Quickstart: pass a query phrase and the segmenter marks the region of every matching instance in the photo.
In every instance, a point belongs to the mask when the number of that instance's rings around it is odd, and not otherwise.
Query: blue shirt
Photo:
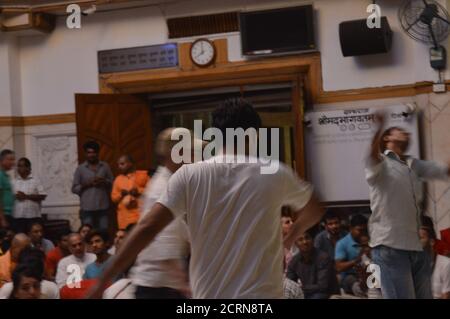
[[[99,264],[96,262],[94,262],[90,264],[86,267],[85,272],[83,276],[83,279],[92,279],[99,278],[102,273],[107,266],[110,259],[110,258],[101,264]]]
[[[360,252],[360,247],[359,243],[356,242],[351,235],[351,233],[348,233],[348,234],[337,242],[335,250],[335,260],[344,261],[350,261],[355,259],[359,256]],[[343,272],[344,274],[349,273],[354,273],[354,271],[350,270],[351,271]]]

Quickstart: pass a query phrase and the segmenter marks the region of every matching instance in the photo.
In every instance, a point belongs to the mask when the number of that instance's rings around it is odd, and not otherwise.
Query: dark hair
[[[29,159],[25,157],[23,157],[19,159],[18,162],[24,162],[24,163],[26,167],[31,169],[31,163]]]
[[[105,243],[108,243],[110,239],[110,237],[107,231],[103,230],[93,230],[88,234],[86,238],[86,242],[90,242],[95,236],[99,236]]]
[[[290,207],[288,206],[282,206],[281,211],[281,217],[288,217],[292,218],[292,212]]]
[[[428,216],[424,215],[422,215],[421,218],[421,229],[427,232],[429,238],[431,239],[435,239],[437,238],[436,233],[434,229],[434,224],[432,218]]]
[[[87,151],[88,149],[92,149],[96,151],[97,152],[99,152],[100,147],[98,143],[94,141],[87,141],[89,142],[84,143],[83,147],[84,151]]]
[[[32,226],[39,225],[43,228],[44,231],[44,226],[42,222],[40,221],[36,221],[29,223],[27,226],[26,231],[27,229],[27,234],[31,232],[31,229],[34,227]]]
[[[306,232],[305,230],[305,234],[309,236],[310,236],[313,240],[315,236],[315,232],[313,228],[308,229]]]
[[[380,138],[380,151],[383,152],[386,150],[386,146],[387,144],[385,140],[385,137],[390,136],[394,130],[402,130],[403,132],[403,129],[399,127],[393,126],[394,127],[390,127],[383,132]]]
[[[81,225],[78,230],[77,233],[81,233],[79,232],[85,227],[87,227],[91,229],[92,231],[93,227],[91,224],[85,223]]]
[[[327,221],[334,219],[339,219],[340,221],[340,218],[335,212],[331,210],[327,210],[323,218],[323,221],[326,225]]]
[[[156,173],[156,169],[153,168],[149,168],[147,172],[149,177],[151,177]]]
[[[58,241],[60,241],[64,238],[62,237],[68,236],[72,233],[70,229],[66,228],[66,229],[58,231],[56,235],[57,242]]]
[[[15,297],[14,295],[20,285],[20,283],[23,277],[30,277],[35,279],[41,282],[43,278],[43,271],[41,274],[40,270],[35,268],[34,265],[19,264],[15,269],[12,274],[13,291],[11,292],[10,299],[14,299]]]
[[[136,225],[134,222],[133,224],[126,225],[128,226],[125,228],[125,232],[128,233],[130,233],[132,230]]]
[[[0,154],[0,161],[1,161],[8,155],[14,154],[14,151],[13,151],[9,149],[5,149],[1,151]]]
[[[257,131],[261,126],[261,119],[259,115],[252,106],[251,103],[242,98],[231,98],[226,100],[217,108],[212,113],[212,126],[219,129],[223,133],[225,138],[226,129],[230,128],[234,129],[241,128],[245,130],[249,128],[255,128]]]
[[[357,215],[352,216],[350,222],[350,227],[360,226],[363,225],[367,225],[367,218],[364,216],[360,214],[355,214]]]
[[[28,266],[32,268],[39,274],[41,274],[41,278],[42,277],[44,273],[45,253],[41,250],[38,248],[29,246],[29,247],[24,248],[20,253],[18,257],[18,265],[24,265]]]

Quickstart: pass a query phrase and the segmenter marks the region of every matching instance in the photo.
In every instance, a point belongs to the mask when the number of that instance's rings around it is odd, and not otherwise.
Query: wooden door
[[[101,160],[108,162],[115,176],[118,174],[117,163],[118,157],[123,154],[130,154],[136,161],[137,169],[148,170],[152,164],[152,149],[151,114],[148,102],[134,95],[118,94],[76,94],[76,117],[79,163],[84,162],[84,157],[83,144],[89,140],[96,140],[100,145],[100,152],[99,156]]]

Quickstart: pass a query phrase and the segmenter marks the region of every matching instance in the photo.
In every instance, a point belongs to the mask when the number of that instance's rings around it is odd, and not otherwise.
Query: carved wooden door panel
[[[85,142],[89,140],[96,140],[100,145],[100,159],[106,161],[110,166],[115,176],[118,172],[117,167],[117,160],[120,155],[125,154],[131,155],[135,160],[137,164],[137,169],[148,170],[151,166],[152,139],[151,122],[151,112],[148,102],[134,95],[118,94],[76,94],[76,117],[78,145],[78,155],[80,163],[84,161],[84,152],[82,147]]]

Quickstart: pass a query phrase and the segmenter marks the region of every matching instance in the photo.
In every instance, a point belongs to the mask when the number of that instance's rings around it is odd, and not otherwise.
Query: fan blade
[[[448,24],[450,24],[450,22],[437,14],[432,16],[434,16],[434,17],[443,21],[447,23]]]
[[[426,0],[423,0],[424,5],[427,6],[428,6],[428,2],[427,4]]]
[[[416,24],[420,21],[420,17],[418,17],[411,25],[410,24],[406,30],[407,31],[408,31]]]
[[[433,43],[436,49],[438,46],[438,42],[437,44],[436,38],[435,36],[431,25],[428,25],[429,30],[433,41]]]

